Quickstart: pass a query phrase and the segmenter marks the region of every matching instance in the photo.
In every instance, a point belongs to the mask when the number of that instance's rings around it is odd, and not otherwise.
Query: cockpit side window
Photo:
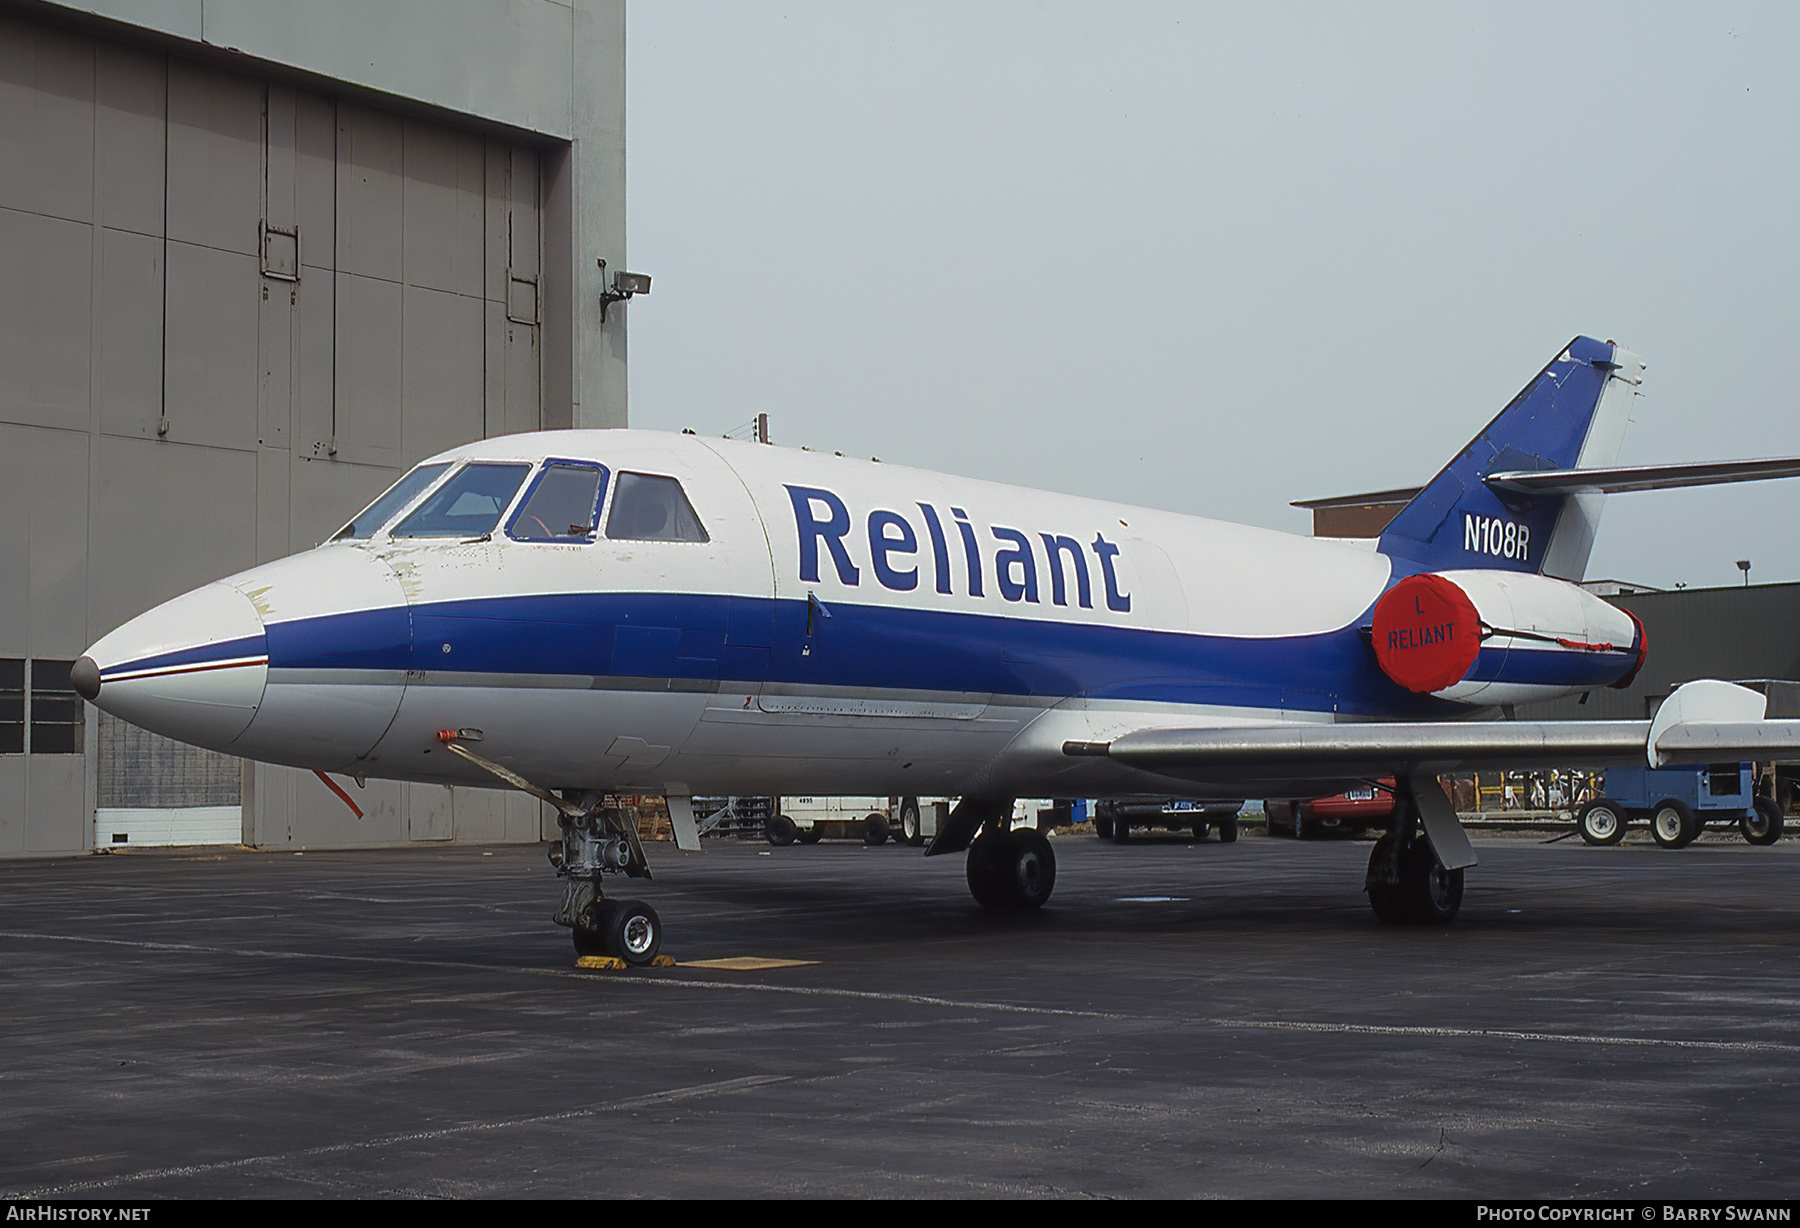
[[[437,463],[417,466],[401,478],[339,531],[331,540],[354,539],[367,539],[397,513],[434,482],[449,468],[449,463]]]
[[[604,467],[592,463],[551,459],[545,464],[508,525],[507,534],[515,540],[541,542],[585,542],[593,539],[600,503],[604,494],[607,473]]]
[[[456,472],[391,531],[393,537],[452,537],[477,538],[491,533],[532,467],[529,463],[472,462]]]
[[[658,541],[705,542],[710,540],[676,478],[625,472],[618,475],[606,530],[608,539]]]

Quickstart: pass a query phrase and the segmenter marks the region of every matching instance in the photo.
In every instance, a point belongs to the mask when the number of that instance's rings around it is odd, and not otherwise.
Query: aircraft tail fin
[[[1577,582],[1584,577],[1605,495],[1599,490],[1532,492],[1487,483],[1490,474],[1613,466],[1626,429],[1630,403],[1644,371],[1642,359],[1622,347],[1583,336],[1573,339],[1391,522],[1378,540],[1380,552],[1434,569],[1487,568],[1541,573]]]

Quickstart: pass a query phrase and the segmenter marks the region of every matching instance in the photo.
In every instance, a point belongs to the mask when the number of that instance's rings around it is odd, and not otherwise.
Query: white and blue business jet
[[[564,837],[551,858],[568,882],[559,916],[583,951],[649,962],[661,924],[647,905],[604,898],[602,875],[649,873],[635,833],[603,801],[611,793],[666,795],[681,844],[694,848],[693,794],[939,794],[961,798],[927,853],[966,852],[969,888],[986,907],[1038,907],[1051,894],[1055,857],[1040,833],[1008,827],[1015,796],[1307,797],[1388,775],[1400,782],[1394,827],[1371,854],[1366,893],[1383,922],[1451,920],[1473,851],[1434,777],[1456,769],[1770,757],[1800,748],[1800,723],[1765,720],[1763,696],[1719,681],[1690,683],[1649,722],[1483,721],[1514,704],[1627,682],[1647,650],[1634,618],[1579,588],[1606,492],[1800,474],[1800,460],[1615,468],[1642,362],[1618,345],[1574,339],[1394,520],[1373,548],[759,444],[632,430],[547,432],[474,442],[421,463],[322,546],[200,588],[143,614],[92,645],[71,675],[82,695],[113,715],[176,739],[262,761],[354,776],[455,784],[508,782],[558,806]]]

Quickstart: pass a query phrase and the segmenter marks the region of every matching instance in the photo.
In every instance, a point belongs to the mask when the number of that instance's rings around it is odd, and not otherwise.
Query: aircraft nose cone
[[[76,691],[104,711],[163,736],[214,749],[224,749],[245,731],[262,700],[267,676],[267,644],[261,615],[247,596],[228,585],[215,583],[182,595],[135,618],[94,644],[70,672]]]
[[[72,687],[83,699],[92,702],[98,697],[100,686],[100,675],[98,667],[92,658],[84,655],[77,660],[71,668],[69,677]]]

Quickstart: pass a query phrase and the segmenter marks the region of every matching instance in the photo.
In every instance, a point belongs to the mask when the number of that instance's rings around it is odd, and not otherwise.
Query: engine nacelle
[[[1632,616],[1569,582],[1535,574],[1484,570],[1459,570],[1415,575],[1402,580],[1380,598],[1373,611],[1372,646],[1383,672],[1406,689],[1458,702],[1484,706],[1544,700],[1595,687],[1628,685],[1643,663],[1646,647],[1641,624]]]

